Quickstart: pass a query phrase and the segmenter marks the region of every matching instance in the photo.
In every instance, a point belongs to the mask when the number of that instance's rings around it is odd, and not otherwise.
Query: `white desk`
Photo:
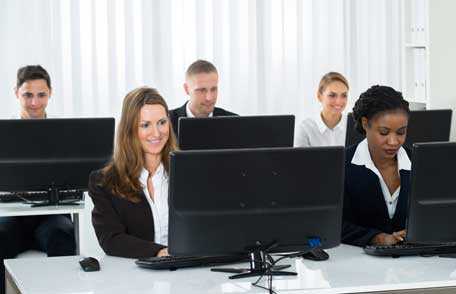
[[[82,271],[78,263],[79,256],[39,259],[13,259],[5,261],[8,280],[23,294],[68,293],[91,293],[95,294],[136,293],[166,294],[221,293],[267,293],[266,291],[256,288],[251,285],[255,278],[235,280],[228,280],[228,274],[211,272],[206,268],[180,269],[176,271],[157,271],[140,268],[134,264],[134,260],[107,256],[100,257],[101,271],[87,273]],[[285,260],[285,263],[291,263],[293,269],[298,272],[298,276],[290,277],[274,277],[274,285],[278,293],[315,293],[319,294],[340,293],[392,293],[456,293],[456,259],[450,259],[434,257],[425,258],[421,257],[381,258],[369,256],[363,253],[362,249],[345,245],[341,246],[328,251],[331,256],[330,260],[322,262],[309,261],[301,259]],[[17,293],[10,289],[8,293]]]
[[[83,202],[79,204],[70,206],[58,206],[36,207],[32,207],[28,204],[18,202],[16,203],[0,203],[0,217],[13,216],[22,216],[43,215],[66,214],[70,214],[72,215],[75,231],[76,246],[76,250],[77,254],[79,254],[81,246],[80,230],[79,226],[80,216],[84,211],[84,204]]]

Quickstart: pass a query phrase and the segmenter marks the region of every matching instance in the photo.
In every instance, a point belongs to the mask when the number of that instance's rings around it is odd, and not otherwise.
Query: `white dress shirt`
[[[305,119],[298,125],[295,140],[295,147],[327,146],[345,146],[347,122],[347,117],[344,113],[341,119],[337,125],[332,129],[327,126],[324,122],[320,113],[314,117]]]
[[[192,118],[196,117],[195,116],[191,111],[189,107],[189,106],[191,102],[189,101],[186,105],[186,113],[187,117]],[[213,116],[213,112],[211,112],[208,116],[208,117],[212,117]]]
[[[162,164],[160,164],[152,178],[153,187],[154,191],[154,199],[151,198],[149,192],[147,188],[147,184],[149,173],[144,167],[140,176],[140,181],[143,187],[143,190],[152,212],[154,225],[154,242],[161,245],[168,246],[168,177],[164,168]]]
[[[369,169],[373,172],[378,176],[384,198],[388,211],[391,220],[394,216],[398,201],[398,197],[400,193],[400,185],[393,194],[391,194],[379,170],[378,170],[373,162],[369,152],[367,139],[365,139],[361,142],[360,142],[356,149],[353,157],[351,163],[357,165],[363,165]],[[401,170],[411,170],[411,162],[404,148],[400,147],[397,155],[398,173],[400,169]]]

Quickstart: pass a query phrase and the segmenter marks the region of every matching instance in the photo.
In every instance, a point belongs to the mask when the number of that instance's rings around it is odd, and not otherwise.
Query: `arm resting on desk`
[[[356,224],[356,218],[354,215],[351,205],[351,198],[347,189],[345,187],[344,202],[343,212],[342,235],[341,242],[351,245],[364,247],[369,244],[370,244],[372,239],[378,234],[383,232],[379,230],[374,228],[369,228],[361,226]]]
[[[114,197],[118,197],[106,191],[97,184],[100,172],[93,172],[90,177],[89,182],[89,194],[92,199],[94,204],[94,208],[92,212],[92,222],[100,245],[106,254],[116,256],[134,258],[155,256],[164,246],[153,242],[153,218],[151,214],[139,214],[135,211],[128,211],[132,208],[127,205],[127,200],[125,200],[125,205],[114,207]],[[139,219],[143,223],[143,228],[130,228],[127,224]],[[133,230],[140,231],[135,235],[129,234]],[[149,209],[144,211],[151,213],[150,208],[146,207]],[[122,217],[119,210],[124,210]],[[149,230],[150,223],[152,228]],[[143,234],[144,238],[140,235]]]
[[[345,220],[344,219],[342,227],[342,242],[346,244],[363,247],[370,244],[372,239],[378,234],[382,233],[380,230],[369,228],[362,227]]]

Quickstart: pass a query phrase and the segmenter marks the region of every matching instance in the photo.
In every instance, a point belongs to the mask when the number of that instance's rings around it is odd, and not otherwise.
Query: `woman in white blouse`
[[[307,118],[298,125],[296,134],[295,143],[295,147],[324,146],[330,146],[345,145],[346,127],[346,117],[343,112],[347,104],[347,99],[349,87],[348,81],[342,74],[335,72],[329,72],[323,76],[320,81],[317,93],[317,98],[320,102],[322,106],[321,112],[311,118]]]
[[[176,150],[175,138],[169,117],[167,103],[155,89],[145,87],[134,90],[127,94],[123,103],[121,119],[118,127],[113,159],[104,168],[91,174],[89,181],[89,194],[93,201],[92,221],[99,242],[106,254],[133,258],[168,255],[167,249],[168,229],[168,176],[170,165],[170,152]]]

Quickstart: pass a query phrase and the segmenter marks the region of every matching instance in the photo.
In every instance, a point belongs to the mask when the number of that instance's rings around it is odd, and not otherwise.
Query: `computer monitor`
[[[328,248],[336,246],[340,243],[344,181],[344,147],[333,147],[285,148],[268,148],[227,150],[183,151],[172,153],[171,160],[169,190],[169,234],[168,238],[169,252],[174,255],[211,255],[245,253],[252,251],[258,243],[264,245],[276,242],[277,246],[272,250],[277,252],[305,250],[312,241],[318,240],[322,248]]]
[[[232,116],[201,118],[180,118],[178,124],[178,139],[180,150],[228,149],[247,148],[276,147],[293,147],[294,125],[295,117],[292,115],[266,115],[264,116]]]
[[[411,242],[428,243],[439,243],[456,242],[456,226],[452,225],[456,222],[456,187],[454,183],[455,179],[456,155],[456,142],[435,142],[431,143],[426,143],[414,144],[412,156],[411,189],[409,200],[409,211],[406,228],[407,232],[406,239]]]
[[[74,119],[0,120],[0,132],[2,139],[0,146],[0,191],[12,192],[49,191],[51,204],[56,204],[58,200],[58,191],[63,190],[81,190],[86,191],[88,187],[88,178],[91,171],[102,167],[111,157],[113,148],[114,126],[114,118],[72,118]]]
[[[426,142],[449,141],[451,127],[452,111],[451,109],[443,109],[439,110],[423,110],[411,111],[409,120],[406,140],[404,146],[411,148],[414,143]],[[352,113],[348,113],[347,122],[346,146],[357,144],[365,138],[365,136],[358,132],[355,127],[355,122]]]

